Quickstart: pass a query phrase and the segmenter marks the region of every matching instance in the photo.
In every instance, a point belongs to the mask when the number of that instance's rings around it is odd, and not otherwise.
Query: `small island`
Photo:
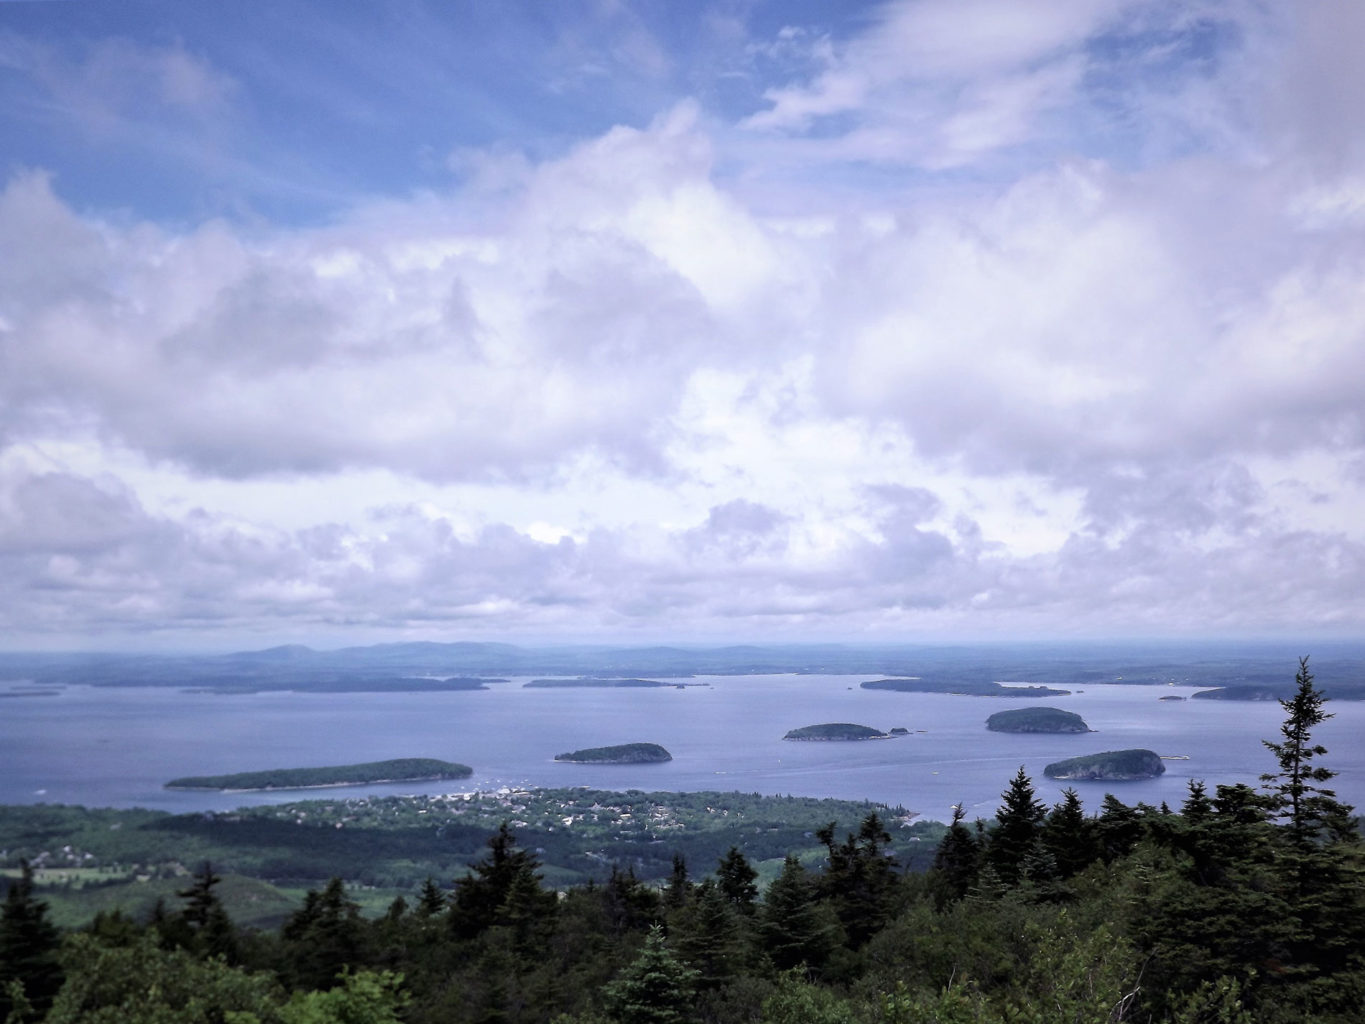
[[[652,743],[630,743],[621,745],[587,748],[557,755],[554,761],[584,764],[631,764],[668,762],[672,760],[671,754],[662,746]]]
[[[808,741],[856,741],[889,738],[888,734],[867,726],[845,723],[825,723],[793,729],[785,734],[783,740]]]
[[[428,758],[402,758],[381,761],[339,766],[267,770],[210,776],[177,778],[166,783],[164,788],[176,790],[260,791],[283,789],[304,789],[421,781],[433,781],[468,778],[474,770],[466,765]]]
[[[1032,707],[1002,711],[990,715],[985,723],[989,731],[1013,733],[1042,733],[1053,734],[1086,733],[1091,731],[1080,715],[1052,707]]]
[[[1137,781],[1150,779],[1163,774],[1166,770],[1159,755],[1148,749],[1127,749],[1074,757],[1047,765],[1043,771],[1046,776],[1052,779],[1082,781]]]

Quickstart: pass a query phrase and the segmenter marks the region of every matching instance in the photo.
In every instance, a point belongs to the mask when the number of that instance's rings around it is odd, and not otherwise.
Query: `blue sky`
[[[231,647],[299,640],[323,645],[393,639],[764,640],[1217,635],[1360,638],[1365,616],[1365,119],[1357,48],[1365,23],[1357,5],[1099,0],[907,0],[885,3],[0,3],[0,624],[7,647]]]

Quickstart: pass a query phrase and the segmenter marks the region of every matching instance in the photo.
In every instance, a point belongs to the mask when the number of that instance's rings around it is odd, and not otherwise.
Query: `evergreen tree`
[[[697,972],[680,963],[668,948],[660,928],[656,926],[651,929],[638,957],[606,988],[604,993],[609,1011],[619,1024],[692,1024],[698,1020],[694,1007],[696,992]]]
[[[1143,835],[1144,827],[1143,817],[1139,810],[1126,805],[1111,794],[1106,794],[1102,802],[1100,814],[1094,826],[1100,854],[1106,863],[1110,863],[1133,852]]]
[[[1282,743],[1264,742],[1279,762],[1279,772],[1261,776],[1267,787],[1272,818],[1280,820],[1285,849],[1282,857],[1294,930],[1289,949],[1295,972],[1311,982],[1314,1007],[1324,1015],[1343,1012],[1355,1004],[1355,988],[1364,980],[1361,946],[1365,939],[1362,858],[1350,807],[1338,801],[1334,792],[1322,786],[1337,774],[1314,760],[1328,751],[1312,741],[1312,729],[1332,717],[1324,708],[1326,698],[1314,685],[1307,658],[1300,659],[1295,694],[1290,700],[1280,702],[1286,716],[1281,728]]]
[[[985,854],[988,860],[1003,883],[1010,886],[1017,884],[1021,876],[1024,861],[1039,839],[1046,813],[1044,805],[1037,799],[1030,779],[1022,765],[1002,796],[1003,802],[996,815],[997,825],[990,832]]]
[[[1097,855],[1093,823],[1085,816],[1081,802],[1074,788],[1068,786],[1063,792],[1061,801],[1054,806],[1044,821],[1041,836],[1044,845],[1052,857],[1060,878],[1069,879],[1082,870],[1096,859]]]
[[[963,823],[965,814],[962,804],[953,806],[953,816],[947,832],[936,850],[933,867],[940,891],[939,906],[947,900],[960,899],[966,896],[976,878],[979,867],[980,849],[977,838]]]
[[[1287,716],[1281,728],[1282,743],[1263,741],[1276,757],[1280,771],[1261,777],[1274,801],[1275,816],[1285,822],[1290,841],[1299,853],[1307,852],[1322,834],[1328,821],[1349,814],[1350,808],[1337,802],[1335,792],[1320,785],[1334,777],[1336,772],[1314,762],[1316,757],[1327,753],[1326,748],[1312,742],[1312,729],[1333,716],[1324,710],[1325,697],[1314,685],[1313,677],[1308,668],[1308,657],[1300,658],[1294,697],[1280,703]]]
[[[201,868],[188,888],[178,891],[176,895],[187,902],[181,912],[182,917],[196,932],[206,926],[214,907],[221,905],[213,888],[221,882],[221,876],[214,873],[210,862],[204,861]]]
[[[62,972],[56,956],[59,940],[57,929],[47,918],[47,904],[34,896],[33,872],[27,860],[20,860],[21,875],[17,880],[12,880],[0,911],[0,1020],[4,1020],[19,1004],[12,994],[12,986],[16,981],[22,985],[22,998],[32,1010],[40,1014],[48,1008],[62,983]]]
[[[300,988],[328,989],[338,984],[344,968],[361,966],[364,928],[359,916],[359,905],[348,897],[342,879],[333,877],[321,893],[311,890],[306,894],[304,907],[291,916],[282,929],[282,936],[286,941],[292,981]]]
[[[721,892],[738,909],[747,914],[753,914],[758,893],[757,874],[738,847],[731,846],[725,857],[720,860],[717,870],[717,876]]]
[[[664,903],[671,911],[683,906],[689,898],[692,886],[688,874],[686,862],[682,854],[675,852],[672,858],[672,867],[669,881],[664,893]]]
[[[856,836],[850,833],[842,844],[835,841],[833,822],[817,831],[817,837],[826,847],[828,857],[826,869],[821,879],[821,894],[829,899],[852,946],[859,947],[884,927],[891,915],[896,894],[898,878],[895,872],[895,862],[887,850],[891,838],[877,814],[871,812],[863,821]]]
[[[485,858],[472,866],[473,870],[457,881],[451,901],[450,920],[455,936],[470,939],[497,922],[500,910],[521,877],[523,893],[527,881],[539,887],[538,861],[531,852],[518,848],[508,822],[504,821],[494,835],[488,840],[489,852]]]
[[[205,861],[189,887],[176,893],[187,902],[180,914],[181,921],[189,934],[189,940],[185,945],[204,956],[222,956],[232,962],[238,959],[238,945],[235,929],[222,903],[214,889],[223,880],[213,870],[209,862]],[[183,932],[172,931],[169,936],[177,938],[183,937]]]
[[[783,971],[803,967],[809,972],[818,974],[841,941],[839,921],[829,906],[820,901],[815,882],[794,856],[787,855],[780,875],[767,888],[759,915],[759,934],[763,948],[776,968]]]
[[[640,930],[658,921],[661,915],[661,900],[657,891],[639,881],[631,867],[623,871],[613,865],[608,881],[601,891],[602,905],[605,917],[613,932],[618,935],[631,931]]]
[[[434,917],[447,909],[447,899],[446,894],[429,875],[425,880],[421,888],[416,912],[420,915],[427,918]]]
[[[718,990],[740,973],[746,959],[748,944],[744,917],[727,898],[715,880],[708,878],[697,886],[690,904],[674,917],[672,933],[678,953],[698,973],[697,982],[699,989]]]

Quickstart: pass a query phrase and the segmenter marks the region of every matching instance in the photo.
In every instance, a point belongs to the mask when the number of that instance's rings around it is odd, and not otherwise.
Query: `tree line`
[[[881,817],[870,812],[850,830],[832,822],[815,832],[821,855],[806,861],[790,855],[767,887],[737,845],[699,872],[678,854],[666,884],[653,886],[618,868],[605,881],[556,891],[543,885],[538,860],[505,823],[488,838],[484,856],[449,886],[430,878],[412,898],[399,897],[378,919],[365,919],[340,878],[312,892],[277,933],[235,928],[214,892],[220,878],[206,863],[172,906],[160,905],[146,921],[106,912],[81,931],[62,936],[47,921],[28,872],[9,890],[0,919],[0,1019],[9,1024],[162,1024],[386,1024],[740,1024],[1012,1024],[1114,1021],[1226,1024],[1359,1021],[1365,1006],[1365,855],[1352,809],[1337,800],[1313,729],[1329,716],[1305,659],[1278,738],[1266,744],[1274,764],[1259,786],[1191,784],[1180,807],[1125,804],[1111,795],[1091,814],[1071,789],[1050,809],[1039,800],[1023,768],[1007,784],[994,821],[966,822],[959,808],[927,871],[905,871]]]

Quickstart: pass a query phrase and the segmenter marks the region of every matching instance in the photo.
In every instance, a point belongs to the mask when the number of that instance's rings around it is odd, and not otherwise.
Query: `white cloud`
[[[0,619],[16,635],[201,628],[445,636],[456,630],[534,635],[928,635],[959,632],[1359,629],[1365,553],[1358,501],[1365,482],[1365,241],[1347,115],[1343,145],[1296,133],[1284,113],[1248,114],[1249,68],[1262,66],[1296,111],[1333,87],[1303,61],[1346,62],[1342,48],[1302,25],[1267,62],[1275,36],[1255,12],[1230,8],[1211,42],[1165,5],[942,3],[895,4],[857,38],[793,29],[758,54],[809,72],[772,89],[766,110],[735,134],[695,99],[673,103],[644,127],[618,126],[540,160],[514,142],[457,153],[458,189],[376,200],[314,228],[213,221],[174,227],[78,209],[43,172],[15,172],[0,195]],[[233,91],[187,51],[161,51],[135,78],[164,105],[227,102]],[[1144,69],[1111,88],[1111,130],[1135,135],[1111,152],[1096,144],[1099,80],[1133,64]],[[882,159],[901,168],[891,184],[860,193],[850,165]],[[1042,153],[1015,166],[996,157],[1011,147]],[[645,45],[631,58],[664,75]]]

